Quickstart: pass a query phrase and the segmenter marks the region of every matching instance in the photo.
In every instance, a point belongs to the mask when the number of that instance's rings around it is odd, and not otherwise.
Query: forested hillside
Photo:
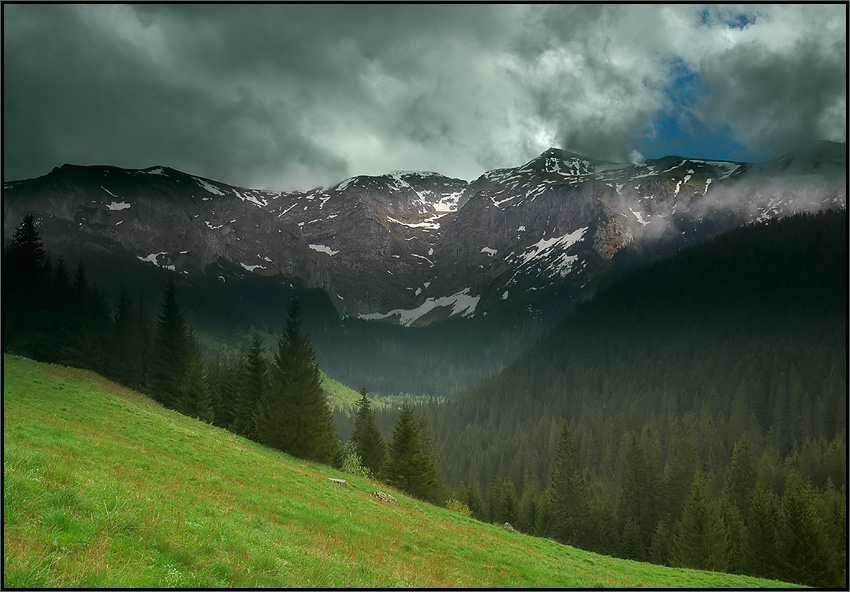
[[[847,241],[844,212],[786,218],[737,230],[630,275],[584,305],[502,373],[489,379],[463,399],[429,410],[446,482],[484,519],[509,521],[527,531],[572,541],[584,547],[628,557],[786,578],[815,585],[840,585],[846,578]],[[562,502],[551,477],[564,436],[571,441],[580,493]],[[695,549],[686,538],[695,518],[724,527],[709,546]],[[560,504],[584,518],[567,533],[553,528],[552,511]],[[805,566],[795,545],[804,545],[819,559]],[[798,517],[790,506],[797,503],[805,508]],[[772,551],[779,560],[765,561]]]
[[[313,348],[295,302],[280,336],[251,331],[248,344],[232,344],[231,353],[205,362],[196,335],[184,316],[175,282],[168,282],[154,320],[139,297],[124,291],[114,304],[90,281],[82,264],[72,276],[61,259],[53,261],[44,249],[32,216],[26,217],[4,249],[3,283],[16,289],[4,293],[3,350],[47,361],[88,368],[147,393],[164,405],[299,457],[324,462],[354,475],[373,476],[420,499],[440,503],[474,517],[605,554],[669,565],[741,573],[830,588],[846,584],[847,228],[844,213],[801,215],[743,228],[632,273],[586,303],[505,370],[453,402],[385,397],[372,402],[362,389],[354,413],[352,392],[347,405],[331,411]]]

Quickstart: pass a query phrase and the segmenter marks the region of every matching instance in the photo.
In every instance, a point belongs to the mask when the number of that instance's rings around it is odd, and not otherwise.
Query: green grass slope
[[[481,523],[393,492],[401,505],[380,502],[369,493],[385,487],[274,451],[223,430],[164,409],[149,398],[87,372],[4,355],[3,387],[4,509],[4,587],[665,587],[775,587],[780,583],[739,576],[669,568],[605,557]],[[349,487],[333,484],[327,477],[347,478]]]

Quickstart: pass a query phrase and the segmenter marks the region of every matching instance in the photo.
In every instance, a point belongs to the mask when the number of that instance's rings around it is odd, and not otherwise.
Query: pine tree
[[[393,428],[389,452],[389,457],[384,467],[384,472],[387,482],[413,496],[425,500],[432,499],[436,494],[440,485],[438,465],[433,455],[431,438],[427,420],[424,416],[416,420],[410,403],[406,402],[402,405],[395,427]]]
[[[620,524],[624,526],[630,519],[639,527],[641,546],[639,556],[644,558],[649,547],[650,541],[661,513],[661,498],[663,481],[660,454],[654,432],[647,426],[641,439],[634,431],[630,434],[620,460],[618,477],[617,518]]]
[[[522,493],[519,503],[519,508],[517,521],[516,525],[517,529],[530,534],[534,534],[535,530],[538,510],[538,502],[540,495],[539,481],[534,473],[527,471],[524,477]]]
[[[480,489],[477,483],[467,486],[462,482],[456,490],[454,494],[454,498],[468,507],[472,513],[472,517],[482,521],[487,521],[487,518],[481,494]]]
[[[751,448],[748,436],[744,433],[734,447],[726,486],[729,498],[738,510],[742,517],[746,522],[752,489],[757,477],[754,455]]]
[[[110,345],[107,360],[110,374],[118,381],[130,387],[138,389],[143,385],[144,379],[146,358],[148,350],[147,320],[141,300],[138,309],[133,305],[131,297],[126,290],[122,290],[120,294],[113,313],[113,330],[109,340]]]
[[[726,564],[725,571],[732,573],[743,573],[744,563],[742,553],[744,545],[743,539],[744,523],[737,506],[725,495],[721,495],[718,501],[717,509],[719,518],[723,527],[725,544],[724,554],[726,558]]]
[[[232,429],[234,421],[234,410],[236,406],[237,386],[240,370],[240,366],[219,354],[210,361],[207,367],[207,387],[218,402],[214,425],[228,429]]]
[[[306,332],[302,327],[298,302],[294,301],[288,316],[284,333],[278,340],[269,388],[258,404],[257,435],[261,442],[301,458],[327,463],[341,462],[342,448],[321,383],[321,375],[315,360],[315,353]]]
[[[748,574],[765,578],[775,578],[778,574],[776,562],[777,556],[777,532],[779,520],[779,500],[775,494],[759,483],[752,490],[748,511],[748,521],[743,532],[743,571]]]
[[[781,505],[778,555],[780,566],[780,573],[786,581],[819,587],[829,587],[834,583],[824,542],[824,526],[815,511],[812,501],[812,493],[810,485],[804,481],[795,469],[790,469],[786,477],[786,486]]]
[[[3,339],[4,351],[8,348],[19,353],[41,359],[46,359],[53,353],[49,338],[45,331],[48,327],[48,316],[44,314],[48,303],[47,293],[51,272],[48,255],[45,250],[33,216],[27,213],[10,240],[4,246],[3,255],[2,276],[3,284],[6,288],[3,292]]]
[[[361,397],[359,401],[354,424],[354,428],[351,439],[355,444],[356,449],[362,460],[364,466],[368,468],[373,474],[379,474],[386,457],[386,442],[379,429],[370,405],[365,386],[360,390]]]
[[[259,401],[263,400],[269,387],[269,365],[265,357],[265,349],[261,336],[255,332],[251,337],[248,349],[238,367],[235,399],[232,414],[233,430],[250,438],[256,437],[257,432],[258,410]]]
[[[175,402],[175,408],[185,415],[210,423],[214,421],[216,414],[216,399],[208,387],[204,370],[200,357],[196,352],[192,352],[190,363],[180,388],[178,396]]]
[[[572,435],[564,419],[562,423],[561,435],[552,469],[547,494],[551,502],[552,522],[551,534],[558,540],[569,545],[581,545],[585,538],[588,492],[577,453],[573,444]]]
[[[680,520],[684,506],[687,500],[697,467],[697,455],[692,440],[690,430],[680,422],[676,428],[668,448],[668,457],[664,472],[663,491],[664,506],[666,510],[666,520],[668,524],[675,524]]]
[[[665,520],[661,520],[657,524],[650,547],[649,560],[653,563],[660,565],[669,565],[673,542],[673,536]]]
[[[510,478],[505,478],[502,483],[500,489],[499,500],[500,516],[499,521],[508,523],[512,525],[517,524],[517,520],[519,507],[515,486]]]
[[[157,319],[157,328],[150,371],[150,392],[154,399],[169,407],[173,407],[180,395],[182,386],[190,369],[192,356],[189,329],[178,302],[176,283],[170,277],[162,297],[161,311]]]
[[[674,545],[672,564],[677,566],[718,571],[724,571],[727,565],[725,533],[716,509],[709,499],[705,482],[701,472],[698,472],[694,480],[689,498],[684,508],[682,519]]]
[[[617,555],[622,558],[638,561],[644,561],[646,558],[645,547],[639,524],[633,518],[629,518],[623,527]]]
[[[4,259],[3,272],[4,280],[11,282],[15,287],[14,293],[20,298],[31,297],[42,289],[47,278],[45,274],[48,256],[36,226],[35,219],[31,213],[27,213],[4,249]]]

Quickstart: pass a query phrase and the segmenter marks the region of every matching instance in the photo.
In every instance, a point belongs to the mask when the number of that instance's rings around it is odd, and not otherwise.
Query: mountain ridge
[[[641,163],[611,163],[552,147],[519,167],[490,170],[470,182],[431,172],[405,171],[350,177],[330,187],[301,192],[279,192],[242,188],[160,165],[139,169],[99,166],[64,165],[39,178],[4,183],[4,233],[7,237],[25,212],[31,211],[42,219],[46,240],[60,255],[69,253],[68,244],[100,244],[102,249],[124,251],[140,262],[190,276],[205,274],[230,282],[244,273],[274,277],[283,282],[325,291],[340,318],[378,319],[408,326],[437,322],[452,317],[477,318],[513,310],[542,315],[587,297],[611,270],[611,260],[627,246],[643,242],[682,245],[719,230],[804,209],[846,207],[846,179],[838,147],[825,144],[806,151],[814,160],[790,153],[771,163],[741,163],[670,156]],[[793,178],[793,187],[776,179]]]

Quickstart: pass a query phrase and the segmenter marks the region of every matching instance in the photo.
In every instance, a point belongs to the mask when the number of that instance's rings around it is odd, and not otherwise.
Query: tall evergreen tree
[[[531,534],[535,533],[540,493],[539,481],[537,477],[534,473],[527,471],[523,481],[522,495],[519,502],[519,508],[517,522],[516,526],[518,530]]]
[[[363,465],[376,475],[379,473],[386,458],[386,442],[379,429],[370,405],[365,386],[360,390],[361,397],[358,404],[351,441],[355,442],[356,450],[361,458]]]
[[[157,319],[157,328],[153,348],[153,353],[150,371],[150,390],[152,397],[167,406],[173,407],[179,397],[183,383],[190,369],[192,357],[189,329],[178,301],[176,283],[170,277],[163,294],[160,314]]]
[[[508,477],[502,481],[500,488],[499,503],[499,511],[500,515],[498,519],[499,522],[507,522],[513,526],[517,524],[517,520],[519,512],[519,503],[515,487],[511,479]]]
[[[110,373],[117,380],[123,384],[137,389],[141,388],[144,382],[145,369],[149,346],[149,339],[146,315],[141,300],[138,307],[134,306],[132,299],[126,290],[122,290],[114,309],[113,318],[113,330],[109,340],[109,350],[107,356],[107,361]]]
[[[551,533],[557,540],[570,545],[582,545],[585,539],[588,491],[579,460],[569,428],[565,420],[562,423],[561,435],[551,473],[547,492],[550,502],[552,525]]]
[[[16,293],[31,296],[37,291],[43,289],[46,276],[48,256],[39,233],[36,227],[35,218],[31,213],[27,213],[4,249],[4,262],[3,271],[4,279],[14,282]]]
[[[213,422],[216,426],[233,430],[234,412],[236,405],[239,375],[241,370],[240,360],[234,361],[220,353],[208,363],[206,375],[208,387],[214,398],[218,403],[215,418]]]
[[[435,496],[440,486],[438,466],[433,454],[431,438],[427,420],[424,416],[418,420],[414,416],[413,410],[409,402],[403,402],[395,427],[393,428],[388,459],[384,466],[384,474],[387,481],[392,485],[418,498],[428,500]]]
[[[237,432],[252,438],[257,436],[258,407],[259,402],[265,398],[269,385],[269,364],[265,357],[265,348],[260,333],[254,333],[251,338],[248,349],[239,365],[238,376],[233,412],[233,429]]]
[[[680,520],[684,506],[687,500],[697,467],[698,459],[690,431],[683,423],[679,422],[676,427],[669,445],[667,462],[665,466],[662,492],[667,523],[671,525],[675,524]]]
[[[673,537],[666,521],[662,520],[657,523],[650,547],[649,559],[653,563],[661,565],[669,565],[669,559],[672,551]]]
[[[672,564],[677,566],[718,571],[723,571],[727,565],[725,532],[715,507],[710,500],[702,473],[698,471],[691,488],[690,496],[685,506],[678,534],[675,539]]]
[[[779,536],[779,553],[780,573],[784,579],[791,582],[819,587],[830,587],[835,585],[834,579],[828,559],[829,554],[824,543],[824,526],[815,511],[812,501],[813,493],[809,483],[805,482],[795,469],[791,469],[786,475],[786,486],[781,505]]]
[[[661,499],[663,479],[659,448],[653,431],[647,426],[641,438],[633,431],[629,436],[619,464],[618,479],[617,507],[616,512],[618,521],[623,527],[630,520],[636,524],[640,533],[640,557],[645,557],[661,513]]]
[[[774,578],[778,576],[777,565],[777,532],[779,521],[779,501],[776,495],[760,483],[752,489],[748,511],[748,520],[743,535],[743,553],[744,573],[765,578]]]
[[[50,272],[48,257],[37,229],[34,217],[28,212],[9,241],[4,246],[2,272],[3,283],[6,288],[3,292],[3,333],[4,351],[8,348],[23,354],[43,357],[45,336],[40,334],[45,328],[44,310],[46,302],[46,293]]]
[[[301,323],[299,303],[295,300],[290,310],[283,335],[279,338],[269,387],[258,405],[257,435],[260,441],[298,457],[327,463],[342,462],[342,444],[333,422],[331,413],[321,383],[321,375],[315,360],[315,353],[308,336]]]
[[[215,420],[218,402],[216,396],[209,388],[200,356],[196,352],[192,352],[188,368],[180,387],[180,391],[175,402],[175,408],[185,415],[211,423]]]
[[[748,514],[752,488],[757,478],[755,458],[753,454],[748,436],[745,432],[736,444],[733,450],[729,474],[727,478],[727,492],[730,500],[738,510],[745,522]]]

